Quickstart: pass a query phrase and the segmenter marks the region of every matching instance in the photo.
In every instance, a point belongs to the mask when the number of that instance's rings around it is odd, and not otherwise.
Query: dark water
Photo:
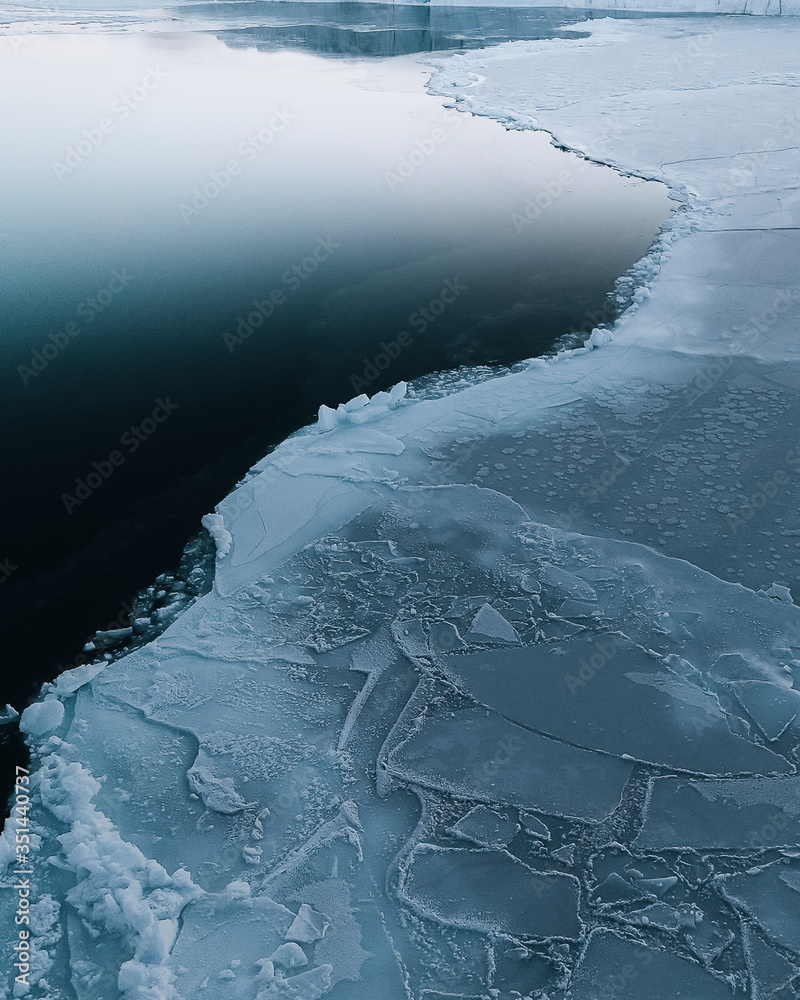
[[[543,352],[571,328],[586,328],[616,278],[644,253],[670,209],[664,188],[620,176],[553,149],[543,134],[505,131],[498,123],[457,114],[423,92],[426,73],[412,58],[344,63],[293,50],[266,52],[244,47],[251,30],[263,41],[272,27],[221,33],[52,34],[0,40],[3,101],[0,120],[7,145],[0,171],[4,202],[0,224],[0,313],[3,485],[0,552],[0,639],[4,653],[0,700],[22,709],[42,681],[72,665],[93,630],[123,623],[131,594],[174,565],[200,520],[264,452],[327,405],[455,365],[508,364]],[[417,47],[437,33],[413,27],[417,7],[392,13]],[[332,5],[318,4],[314,18],[330,18]],[[336,36],[349,52],[351,26]],[[460,31],[458,16],[438,33]]]

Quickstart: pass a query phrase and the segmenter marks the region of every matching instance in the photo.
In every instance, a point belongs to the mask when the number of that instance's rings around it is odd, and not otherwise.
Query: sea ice
[[[657,777],[650,780],[644,823],[634,842],[637,848],[645,851],[694,848],[719,850],[743,848],[792,847],[800,846],[800,777],[718,780]]]
[[[618,633],[582,636],[556,643],[473,653],[453,653],[440,658],[450,676],[481,703],[517,723],[572,744],[665,767],[708,774],[756,773],[761,774],[790,773],[788,762],[755,743],[733,734],[716,697],[672,671],[668,665]]]
[[[578,914],[579,886],[577,879],[567,875],[536,872],[504,851],[441,848],[422,844],[413,850],[401,888],[401,894],[419,913],[455,926],[491,933],[513,935],[531,938],[553,938],[576,939],[580,936],[581,926]]]

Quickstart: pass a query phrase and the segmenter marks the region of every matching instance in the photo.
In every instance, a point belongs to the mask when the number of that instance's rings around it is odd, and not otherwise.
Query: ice
[[[520,819],[526,831],[531,837],[545,841],[551,840],[551,833],[545,824],[538,818],[528,813],[522,812],[520,815]]]
[[[291,941],[308,944],[323,938],[330,923],[330,918],[323,914],[316,911],[307,904],[302,904],[294,921],[285,936],[287,941]]]
[[[484,603],[473,620],[466,637],[476,641],[482,641],[519,644],[519,636],[511,624],[494,608],[490,604]]]
[[[768,1000],[779,990],[787,985],[800,971],[797,966],[792,964],[772,947],[761,939],[752,927],[745,925],[743,932],[744,949],[753,986],[752,995],[753,1000]]]
[[[288,942],[279,946],[276,951],[269,957],[274,966],[279,966],[288,969],[296,968],[308,965],[308,959],[300,946],[294,942]]]
[[[709,774],[743,773],[770,774],[791,772],[789,763],[763,748],[732,733],[716,697],[677,675],[666,664],[618,633],[582,636],[555,644],[441,656],[445,668],[457,683],[487,707],[520,724],[572,744],[658,765]]]
[[[505,851],[440,848],[424,844],[414,848],[401,887],[402,896],[419,912],[458,927],[527,937],[577,939],[581,929],[578,913],[579,882],[569,875],[536,873]]]
[[[479,805],[473,808],[454,825],[452,832],[456,837],[470,841],[479,846],[500,848],[507,847],[519,831],[520,827],[518,823],[506,815],[501,814],[484,806]]]
[[[794,722],[800,712],[800,693],[794,689],[760,681],[743,681],[730,685],[739,701],[767,739],[773,741],[779,739]]]
[[[206,767],[194,767],[187,774],[190,790],[201,798],[207,809],[224,814],[231,814],[241,812],[247,807],[247,803],[236,791],[232,779],[219,779]]]
[[[37,894],[57,915],[36,929],[52,995],[158,1000],[209,995],[242,998],[385,1000],[534,996],[578,1000],[715,1000],[750,991],[753,1000],[785,1000],[796,993],[800,906],[797,848],[797,693],[800,689],[800,609],[797,605],[800,494],[795,447],[800,385],[797,168],[799,23],[786,18],[591,19],[577,36],[437,58],[432,86],[467,111],[495,116],[512,129],[537,125],[589,158],[667,183],[684,204],[652,252],[615,289],[626,315],[611,330],[606,316],[589,315],[574,348],[490,380],[463,378],[459,392],[431,394],[405,387],[331,408],[263,459],[210,517],[218,548],[214,587],[141,650],[64,674],[22,718],[31,751]],[[18,819],[9,823],[0,843],[7,892]],[[291,943],[308,961],[290,968],[273,961]]]
[[[230,550],[232,543],[232,534],[224,527],[224,517],[219,514],[207,514],[202,519],[202,525],[209,533],[214,540],[217,550],[217,557],[221,559],[225,557]]]
[[[0,726],[15,723],[19,718],[19,713],[11,705],[6,704],[4,708],[0,709]]]
[[[51,695],[43,701],[35,703],[27,707],[20,718],[20,728],[23,733],[32,736],[41,736],[50,732],[60,725],[64,717],[65,712],[64,703]]]
[[[657,777],[650,780],[644,823],[634,842],[640,850],[657,850],[689,848],[720,849],[783,847],[800,845],[800,777],[750,779],[692,780],[681,778]]]
[[[767,867],[752,869],[742,874],[718,876],[718,882],[724,897],[753,919],[763,930],[768,939],[800,956],[800,868],[795,864],[777,862]]]
[[[589,822],[600,822],[616,808],[632,769],[631,763],[588,752],[528,731],[483,708],[473,707],[429,718],[409,740],[391,754],[386,763],[388,771],[406,780],[441,789],[461,797],[559,816],[569,816]]]
[[[256,1000],[271,1000],[271,998],[286,998],[286,1000],[319,1000],[330,988],[331,966],[322,966],[287,979],[276,979],[269,985],[267,989],[257,994]]]
[[[575,863],[576,849],[574,844],[568,844],[551,852],[551,856],[566,866],[571,866]]]
[[[612,932],[601,930],[592,933],[587,947],[578,964],[571,986],[572,1000],[652,1000],[674,1000],[677,996],[683,1000],[732,1000],[734,994],[729,985],[705,971],[698,965],[669,954],[620,937]]]
[[[650,894],[641,888],[636,886],[616,872],[612,872],[606,876],[596,889],[593,897],[596,902],[608,906],[632,902],[636,902],[649,898]]]

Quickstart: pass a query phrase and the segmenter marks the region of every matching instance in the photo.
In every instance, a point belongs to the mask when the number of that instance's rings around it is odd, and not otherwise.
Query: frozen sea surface
[[[558,141],[620,168],[668,182],[689,207],[640,267],[637,301],[613,331],[597,329],[585,348],[458,392],[410,399],[403,386],[330,409],[261,462],[207,523],[219,546],[215,585],[152,644],[100,669],[63,675],[21,719],[33,748],[34,996],[150,1000],[208,997],[368,1000],[519,1000],[792,1000],[800,983],[800,859],[796,693],[800,688],[798,456],[800,192],[800,23],[721,18],[699,29],[696,21],[595,22],[590,39],[520,43],[439,61],[432,86],[469,110],[551,130]],[[13,860],[12,821],[0,847]],[[1,924],[7,949],[16,931],[10,918]],[[15,899],[10,867],[4,900]]]

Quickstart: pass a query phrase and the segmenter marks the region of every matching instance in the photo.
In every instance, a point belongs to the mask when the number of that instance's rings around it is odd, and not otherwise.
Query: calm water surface
[[[330,59],[365,38],[372,53],[479,41],[475,9],[421,24],[418,8],[396,9],[388,26],[354,18],[331,28],[331,5],[270,4],[272,24],[257,3],[231,5],[232,15],[212,32],[162,30],[181,19],[143,12],[138,26],[160,29],[115,34],[93,31],[87,14],[73,33],[54,19],[47,33],[0,38],[0,126],[7,143],[0,172],[4,200],[0,222],[0,373],[3,467],[0,611],[5,655],[1,699],[22,707],[40,682],[70,664],[91,632],[119,616],[123,601],[173,564],[205,514],[267,449],[314,416],[317,408],[435,371],[462,365],[504,365],[544,352],[601,306],[615,279],[645,253],[671,208],[664,187],[619,176],[552,148],[546,136],[457,113],[423,91],[428,72],[417,58]],[[487,35],[557,30],[518,11],[486,14]],[[208,5],[189,5],[195,21],[218,16]]]

